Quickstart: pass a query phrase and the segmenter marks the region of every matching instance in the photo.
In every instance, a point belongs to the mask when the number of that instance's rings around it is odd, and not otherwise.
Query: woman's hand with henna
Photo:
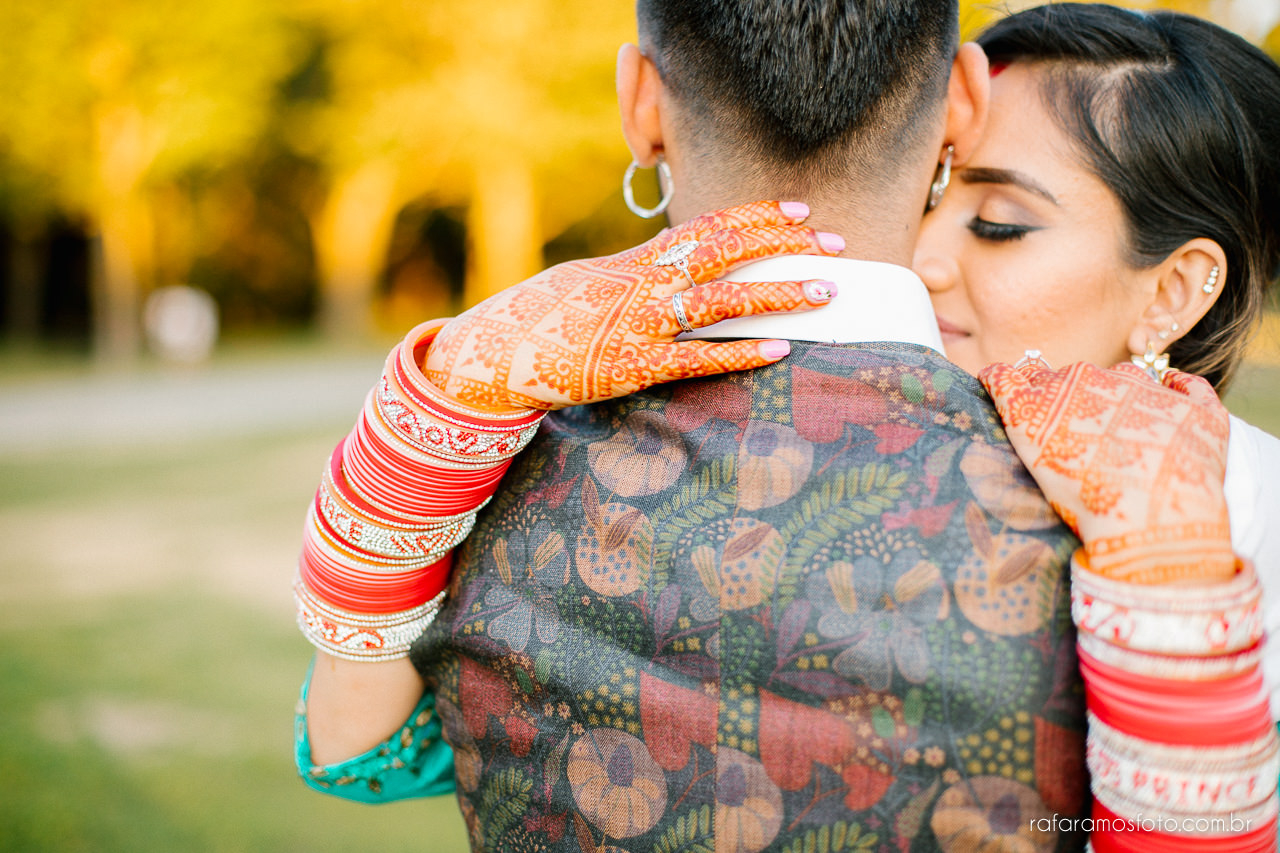
[[[1096,573],[1136,583],[1199,582],[1230,579],[1236,570],[1223,487],[1229,424],[1227,412],[1205,379],[1169,370],[1159,385],[1133,365],[1120,365],[1109,370],[1083,363],[1056,370],[994,364],[979,375],[996,404],[1011,443],[1055,509],[1082,539],[1087,567]]]
[[[790,351],[786,341],[741,340],[729,342],[675,341],[682,328],[672,297],[680,293],[687,326],[697,328],[732,317],[769,312],[807,310],[827,305],[836,288],[829,282],[734,283],[715,280],[734,266],[767,257],[790,254],[836,254],[844,247],[843,239],[799,225],[809,214],[807,206],[797,203],[758,202],[704,215],[664,231],[645,244],[613,256],[563,263],[493,296],[451,321],[439,334],[427,352],[424,375],[439,388],[462,402],[493,410],[528,408],[551,409],[620,397],[662,382],[752,368],[776,361]]]

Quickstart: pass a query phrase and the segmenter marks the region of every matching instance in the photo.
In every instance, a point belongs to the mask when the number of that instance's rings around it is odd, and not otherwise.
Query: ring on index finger
[[[689,321],[683,305],[684,290],[676,293],[672,297],[672,305],[677,323],[684,332],[693,332],[694,328]]]
[[[681,242],[672,246],[665,251],[654,261],[654,265],[661,266],[674,266],[682,272],[691,287],[697,285],[688,269],[688,257],[700,246],[697,240]]]

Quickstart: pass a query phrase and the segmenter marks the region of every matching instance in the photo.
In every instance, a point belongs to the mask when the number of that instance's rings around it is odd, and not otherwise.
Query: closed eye
[[[975,216],[968,224],[968,228],[978,239],[993,242],[1008,242],[1022,239],[1029,233],[1041,229],[1031,226],[991,222]]]

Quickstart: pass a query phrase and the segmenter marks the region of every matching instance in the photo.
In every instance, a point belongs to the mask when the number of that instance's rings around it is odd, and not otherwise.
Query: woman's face
[[[1085,170],[1072,151],[1071,142],[1041,102],[1037,71],[1014,64],[993,78],[990,117],[983,140],[962,168],[957,168],[941,203],[924,217],[913,265],[929,289],[949,359],[973,374],[994,361],[1016,362],[1030,349],[1040,350],[1052,367],[1085,360],[1105,367],[1129,358],[1129,341],[1153,295],[1152,277],[1131,268],[1124,258],[1124,225],[1119,202],[1100,180]]]

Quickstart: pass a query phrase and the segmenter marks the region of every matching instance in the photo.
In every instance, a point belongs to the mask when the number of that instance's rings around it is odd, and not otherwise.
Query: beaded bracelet
[[[1097,818],[1099,811],[1130,823],[1139,815],[1182,829],[1149,833],[1100,832],[1093,837],[1095,851],[1185,849],[1194,837],[1197,850],[1210,838],[1189,828],[1226,814],[1249,819],[1258,830],[1224,841],[1223,850],[1270,849],[1274,844],[1280,750],[1259,668],[1262,650],[1261,589],[1251,564],[1237,559],[1235,576],[1227,582],[1207,584],[1141,584],[1103,576],[1089,570],[1088,556],[1082,548],[1072,559],[1072,615],[1078,629],[1079,667],[1085,683],[1089,725],[1087,751]]]
[[[349,660],[372,662],[393,660],[407,656],[410,646],[433,621],[445,598],[444,591],[420,605],[398,613],[372,615],[347,611],[330,605],[313,594],[299,576],[294,585],[298,625],[305,637],[317,648],[333,656]]]
[[[326,477],[313,502],[313,510],[335,536],[352,546],[370,554],[392,557],[403,556],[437,557],[463,541],[474,525],[476,513],[472,512],[460,514],[446,524],[424,525],[397,525],[359,512],[339,499],[329,488]]]
[[[416,396],[405,390],[397,351],[393,351],[388,361],[388,366],[373,397],[379,413],[388,424],[417,446],[439,458],[456,462],[482,465],[508,458],[516,453],[532,439],[540,423],[541,415],[528,422],[519,422],[514,425],[504,424],[497,429],[472,423],[463,426],[442,417],[438,407],[434,410],[421,406]],[[425,376],[419,380],[427,384]]]
[[[341,536],[316,509],[314,501],[307,511],[307,526],[304,530],[304,541],[331,560],[342,563],[355,565],[372,572],[388,574],[408,571],[425,566],[435,561],[436,556],[429,553],[401,553],[385,554],[373,552]]]
[[[384,455],[390,454],[394,457],[402,456],[416,466],[423,466],[441,472],[446,472],[449,480],[466,481],[480,477],[496,465],[509,460],[513,453],[476,460],[459,461],[442,456],[429,446],[418,443],[401,431],[387,424],[371,393],[368,403],[356,424],[362,425],[369,435],[369,439],[377,442],[375,449]]]

